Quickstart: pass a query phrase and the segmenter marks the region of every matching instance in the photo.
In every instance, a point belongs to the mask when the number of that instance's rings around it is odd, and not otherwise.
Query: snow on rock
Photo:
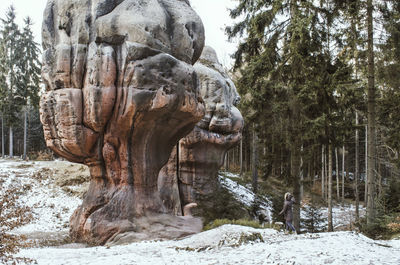
[[[296,235],[288,235],[269,229],[257,229],[232,225],[226,225],[177,241],[160,241],[136,243],[124,246],[81,248],[54,248],[26,249],[20,252],[21,256],[37,259],[38,265],[75,264],[106,264],[110,265],[139,264],[303,264],[307,265],[312,264],[400,264],[400,248],[387,242],[378,242],[352,232],[344,232]],[[263,240],[252,240],[240,242],[239,237],[244,234],[260,234]]]
[[[225,225],[215,229],[209,230],[192,236],[185,239],[180,240],[176,245],[182,248],[192,248],[196,250],[200,250],[205,248],[210,249],[216,249],[223,246],[236,246],[240,245],[244,242],[259,242],[263,241],[263,237],[279,233],[276,230],[268,229],[263,230],[254,228],[236,225]]]
[[[228,172],[223,172],[219,176],[219,180],[223,187],[224,187],[230,191],[233,194],[235,198],[246,206],[251,207],[254,202],[255,198],[255,194],[248,188],[234,181],[229,178],[239,178],[239,176],[235,174]],[[264,215],[266,220],[272,221],[272,203],[267,197],[263,196],[259,196],[256,201],[259,203],[260,213]]]
[[[249,189],[241,185],[227,177],[222,176],[224,175],[219,175],[219,179],[222,186],[228,189],[235,197],[237,199],[247,206],[251,206],[254,201],[255,197],[254,193]],[[231,174],[229,175],[233,175],[235,174]]]

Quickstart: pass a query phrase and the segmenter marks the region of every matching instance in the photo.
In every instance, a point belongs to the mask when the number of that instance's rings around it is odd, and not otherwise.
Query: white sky
[[[235,51],[235,44],[227,42],[227,38],[224,32],[224,26],[233,24],[229,16],[227,9],[232,8],[236,5],[236,0],[190,0],[192,6],[202,19],[205,28],[206,36],[206,44],[214,48],[218,54],[219,60],[222,64],[229,68],[231,67],[232,63],[230,56]],[[33,29],[37,42],[41,44],[41,32],[42,16],[47,0],[2,0],[0,8],[0,17],[4,18],[8,7],[13,4],[16,9],[17,15],[17,23],[23,27],[23,20],[26,16],[30,16],[34,23]]]

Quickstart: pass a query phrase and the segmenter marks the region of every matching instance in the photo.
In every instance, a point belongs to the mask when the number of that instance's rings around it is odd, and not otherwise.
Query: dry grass
[[[15,264],[21,262],[29,263],[34,261],[33,260],[14,256],[19,250],[21,248],[25,248],[30,246],[25,237],[21,235],[16,235],[10,232],[16,228],[24,225],[30,222],[32,218],[31,209],[28,207],[20,205],[17,203],[22,187],[14,187],[10,188],[6,188],[0,195],[0,263],[5,264]]]

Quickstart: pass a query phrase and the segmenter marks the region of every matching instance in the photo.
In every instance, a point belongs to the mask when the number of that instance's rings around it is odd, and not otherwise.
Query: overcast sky
[[[219,61],[227,67],[230,67],[232,63],[230,56],[235,50],[235,44],[227,42],[227,38],[224,33],[224,26],[233,24],[226,9],[235,7],[235,0],[190,0],[192,6],[202,19],[205,28],[206,36],[206,44],[214,48],[217,52],[219,59]],[[0,17],[4,18],[8,7],[13,4],[17,12],[17,23],[22,26],[23,24],[23,17],[30,16],[34,23],[33,29],[37,42],[41,44],[41,32],[42,16],[47,0],[1,0],[0,13]]]

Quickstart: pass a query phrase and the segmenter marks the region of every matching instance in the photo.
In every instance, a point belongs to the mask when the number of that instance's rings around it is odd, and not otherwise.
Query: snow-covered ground
[[[89,174],[87,168],[81,165],[71,163],[63,161],[51,161],[29,162],[0,159],[0,195],[8,189],[12,187],[21,188],[23,191],[19,198],[20,204],[31,207],[33,218],[33,222],[18,228],[13,232],[24,234],[28,236],[28,238],[48,240],[58,240],[61,238],[67,237],[69,229],[69,219],[75,209],[81,204],[82,200],[76,196],[80,193],[74,191],[76,183],[84,181]]]
[[[351,232],[342,232],[315,234],[288,235],[269,229],[264,230],[232,225],[224,225],[224,226],[192,236],[188,238],[176,241],[150,242],[143,242],[122,246],[108,247],[76,248],[72,247],[29,249],[21,251],[20,255],[36,259],[39,264],[72,264],[109,264],[193,264],[302,264],[306,265],[313,264],[375,264],[379,265],[390,264],[400,264],[400,245],[396,242],[380,242],[374,241],[362,235]]]
[[[332,213],[333,225],[334,229],[347,229],[352,228],[356,218],[355,213],[355,206],[351,204],[347,204],[343,206],[336,206],[332,208]],[[320,208],[322,215],[323,220],[320,225],[319,227],[323,229],[324,228],[326,229],[328,225],[328,208],[324,207]],[[360,216],[362,217],[364,216],[366,211],[365,207],[360,206],[359,210],[360,212]],[[305,218],[304,211],[302,213],[302,218]],[[307,205],[304,207],[308,207]]]
[[[38,264],[105,264],[109,265],[130,264],[289,264],[400,264],[400,240],[382,241],[375,241],[354,232],[342,232],[294,235],[286,235],[282,232],[269,229],[255,229],[241,226],[227,225],[179,240],[143,242],[121,246],[103,247],[88,247],[77,244],[70,244],[62,245],[62,238],[57,234],[68,235],[68,220],[73,211],[81,202],[82,191],[80,187],[88,184],[84,181],[87,177],[87,169],[79,165],[61,161],[49,162],[29,162],[5,160],[0,160],[0,196],[7,186],[17,186],[24,187],[25,191],[21,196],[21,202],[32,207],[34,218],[33,222],[20,228],[16,232],[26,234],[33,239],[42,235],[56,234],[55,239],[60,241],[60,246],[52,247],[43,247],[44,243],[38,247],[20,250],[19,256],[35,259]],[[254,196],[249,189],[240,185],[228,178],[222,178],[222,183],[238,197],[244,204],[251,203]],[[344,213],[355,210],[348,206],[343,208],[337,207],[334,211],[334,216],[343,216],[336,219],[344,219]],[[270,211],[270,202],[265,198],[264,209]],[[350,218],[342,223],[350,222]],[[56,245],[53,241],[50,245]]]

